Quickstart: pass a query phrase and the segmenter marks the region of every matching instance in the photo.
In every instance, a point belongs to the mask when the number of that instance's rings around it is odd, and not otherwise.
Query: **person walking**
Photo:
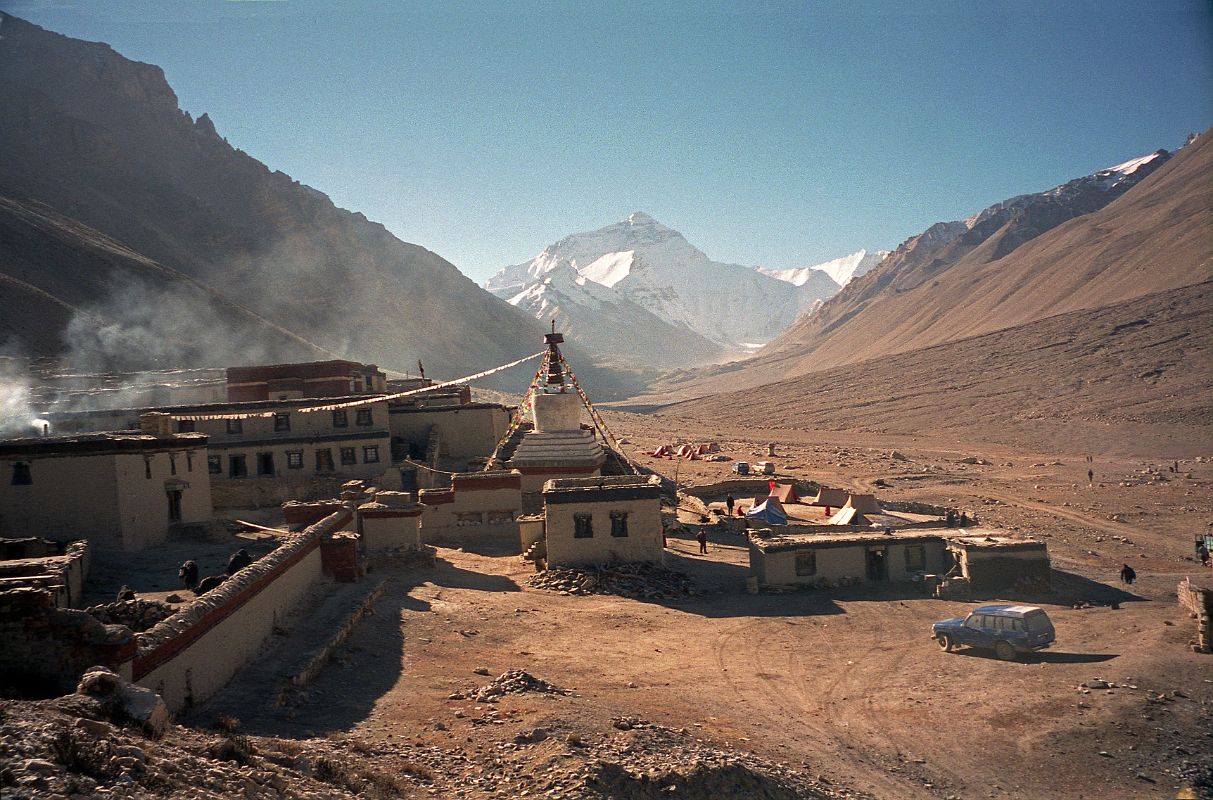
[[[1093,469],[1089,469],[1088,472],[1088,478],[1089,486],[1093,485],[1093,475],[1094,477]]]
[[[1123,583],[1127,585],[1132,585],[1136,578],[1136,573],[1134,569],[1125,562],[1120,573],[1120,577]]]
[[[707,533],[706,528],[701,528],[696,537],[699,544],[700,554],[708,554],[707,543]]]
[[[733,496],[730,493],[726,498],[726,504],[728,515],[732,516],[734,512],[735,500]]]

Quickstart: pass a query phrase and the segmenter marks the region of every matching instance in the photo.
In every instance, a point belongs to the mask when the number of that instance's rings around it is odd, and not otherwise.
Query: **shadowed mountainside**
[[[21,202],[40,202],[148,259],[204,284],[220,296],[329,351],[403,371],[420,358],[438,374],[457,374],[502,363],[539,347],[541,325],[483,290],[435,253],[397,239],[381,225],[334,206],[325,195],[271,169],[226,143],[205,113],[195,122],[181,109],[160,68],[126,59],[105,45],[71,39],[0,13],[0,151],[0,192]],[[130,308],[131,316],[114,322],[134,329],[144,323],[149,310],[136,308],[128,283],[104,274],[108,264],[53,263],[42,259],[43,270],[56,276],[26,275],[25,281],[60,300],[58,322],[74,302],[52,287],[77,281],[98,287],[114,313]],[[150,305],[174,308],[179,319],[159,320],[150,331],[185,343],[195,330],[208,330],[221,356],[204,360],[221,366],[227,353],[240,351],[244,329],[227,330],[208,307],[158,295],[175,287],[156,282],[144,288]],[[196,356],[198,346],[189,342],[179,356]]]

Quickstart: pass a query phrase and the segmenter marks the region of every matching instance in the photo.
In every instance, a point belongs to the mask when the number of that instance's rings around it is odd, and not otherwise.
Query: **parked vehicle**
[[[1054,626],[1045,611],[1039,607],[1018,605],[989,605],[973,609],[967,616],[940,621],[933,624],[933,636],[941,648],[950,652],[960,645],[993,650],[999,659],[1006,661],[1014,660],[1021,654],[1042,650],[1050,646],[1055,640]]]
[[[732,471],[737,474],[746,475],[750,474],[750,466],[748,462],[742,461],[736,461],[732,467]]]

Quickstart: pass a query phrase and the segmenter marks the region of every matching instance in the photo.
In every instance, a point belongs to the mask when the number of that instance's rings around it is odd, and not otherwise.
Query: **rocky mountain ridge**
[[[240,307],[324,351],[401,370],[421,359],[437,374],[456,375],[503,363],[536,348],[543,329],[532,319],[488,294],[437,254],[398,239],[380,225],[336,206],[323,194],[265,166],[222,139],[207,114],[193,120],[181,109],[160,68],[126,59],[105,45],[70,39],[6,14],[0,16],[0,150],[0,192],[20,204],[39,203],[133,252],[201,284],[223,304]],[[247,342],[200,307],[188,321],[176,318],[194,307],[146,287],[141,304],[132,303],[129,285],[104,281],[96,302],[106,307],[127,341],[150,334],[191,345],[167,356],[216,367]],[[22,279],[48,293],[52,260],[42,258],[43,272]],[[188,343],[190,331],[206,331],[202,338]],[[159,309],[175,309],[174,317],[164,319]],[[99,358],[133,354],[101,352]]]

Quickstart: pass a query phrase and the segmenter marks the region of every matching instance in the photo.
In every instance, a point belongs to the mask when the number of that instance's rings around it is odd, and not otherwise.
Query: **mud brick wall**
[[[52,592],[34,588],[18,588],[0,593],[0,682],[37,696],[50,696],[72,692],[85,669],[100,664],[110,668],[129,679],[136,648],[134,634],[124,626],[103,624],[84,611],[55,608]]]
[[[343,509],[285,540],[278,548],[238,572],[220,586],[181,608],[177,613],[136,637],[137,649],[133,666],[133,678],[139,684],[157,691],[172,711],[181,711],[212,696],[257,652],[279,621],[296,605],[311,585],[322,578],[320,542],[331,533],[342,529],[352,521],[353,511]]]
[[[321,540],[321,561],[324,574],[329,575],[339,582],[357,582],[365,573],[359,550],[360,536],[356,533],[343,530]]]
[[[1192,650],[1207,653],[1213,652],[1213,589],[1193,585],[1188,578],[1178,585],[1178,602],[1196,621],[1197,631]]]

